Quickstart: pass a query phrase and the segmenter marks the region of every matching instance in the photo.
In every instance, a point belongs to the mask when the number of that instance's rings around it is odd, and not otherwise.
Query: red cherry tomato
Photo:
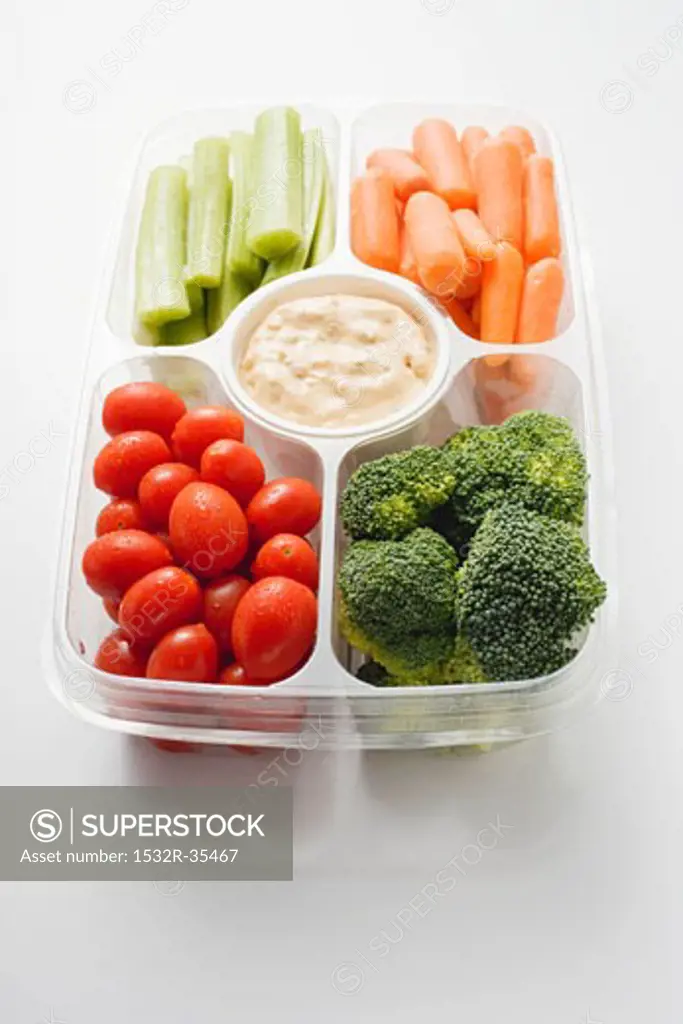
[[[262,681],[253,679],[247,676],[244,667],[238,663],[235,662],[225,668],[219,673],[218,683],[222,685],[255,686],[267,685]]]
[[[166,739],[149,737],[147,741],[161,751],[175,753],[191,753],[197,751],[201,745],[191,743],[184,741],[175,741]]]
[[[103,601],[103,607],[109,617],[118,625],[118,611],[120,604],[120,599],[105,598]]]
[[[218,666],[218,652],[216,642],[203,624],[181,626],[166,634],[152,651],[147,666],[147,677],[155,679],[212,683],[216,681]]]
[[[315,487],[307,480],[285,477],[269,482],[251,499],[246,511],[248,524],[256,539],[262,543],[279,533],[292,533],[303,537],[319,522],[321,511],[321,498]]]
[[[204,591],[204,610],[203,619],[207,627],[216,640],[220,651],[224,654],[232,654],[231,630],[233,618],[239,602],[251,586],[250,582],[241,576],[233,574],[217,580],[206,587]]]
[[[133,677],[145,677],[146,667],[146,658],[132,643],[127,633],[121,629],[115,629],[101,643],[96,654],[94,664],[99,669],[117,675]]]
[[[119,623],[134,639],[136,643],[156,643],[164,634],[183,625],[195,623],[201,620],[203,612],[203,594],[197,580],[186,571],[175,566],[168,566],[153,571],[139,579],[126,591],[119,608]]]
[[[116,497],[125,498],[135,498],[140,481],[147,471],[160,463],[170,461],[170,451],[167,444],[160,435],[147,431],[133,431],[120,434],[107,443],[97,456],[94,463],[94,481],[97,488]]]
[[[139,502],[129,498],[115,498],[102,508],[96,520],[96,536],[99,537],[114,530],[131,529],[145,530],[145,523]]]
[[[171,506],[176,496],[187,484],[199,480],[199,475],[195,469],[182,463],[162,463],[151,468],[142,478],[138,487],[138,496],[142,513],[151,528],[166,530]]]
[[[160,435],[169,441],[175,424],[187,412],[185,404],[181,397],[163,384],[154,382],[134,382],[119,387],[110,392],[105,400],[102,413],[102,420],[105,431],[112,436],[131,431],[151,431]]]
[[[222,438],[229,438],[242,442],[244,437],[244,421],[237,412],[222,406],[204,406],[190,410],[177,422],[172,435],[172,447],[177,459],[199,469],[202,452],[213,442]]]
[[[215,578],[233,569],[244,557],[248,544],[248,529],[244,513],[233,497],[226,491],[210,483],[196,482],[186,486],[174,500],[169,517],[169,530],[172,548],[177,560],[185,565],[189,570],[203,578]]]
[[[282,577],[269,577],[254,584],[240,602],[234,616],[232,630],[232,642],[236,660],[242,664],[248,676],[254,679],[270,681],[284,678],[292,672],[312,649],[315,638],[317,622],[317,601],[312,591],[296,581]]]
[[[258,552],[251,568],[253,579],[258,580],[271,576],[282,576],[295,580],[316,592],[318,587],[319,568],[317,555],[308,542],[297,535],[282,533],[273,537],[264,544]]]
[[[229,491],[244,508],[263,485],[265,480],[265,471],[262,461],[254,450],[238,441],[222,438],[209,445],[201,455],[200,472],[202,480],[218,485]]]
[[[82,570],[88,584],[95,592],[104,597],[118,599],[140,578],[155,569],[170,565],[173,560],[168,548],[156,537],[140,530],[121,530],[106,534],[92,542],[85,550],[82,561]]]

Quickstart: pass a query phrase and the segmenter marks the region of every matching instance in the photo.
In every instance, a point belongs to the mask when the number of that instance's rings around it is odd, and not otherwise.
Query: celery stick
[[[204,310],[205,302],[203,289],[199,285],[194,282],[186,280],[186,287],[190,309],[190,314]]]
[[[253,290],[250,284],[226,267],[225,266],[220,287],[207,292],[207,327],[210,335],[216,332],[223,324],[229,315]]]
[[[336,220],[335,198],[330,171],[326,156],[323,151],[323,166],[324,182],[321,208],[314,237],[308,257],[307,266],[316,266],[325,260],[333,250],[335,242]]]
[[[253,195],[252,153],[253,147],[251,135],[243,132],[233,132],[230,137],[230,143],[232,167],[232,211],[226,250],[226,264],[229,269],[243,278],[255,288],[260,283],[264,270],[264,262],[248,246],[246,240],[246,229],[251,215],[252,207],[258,202]]]
[[[206,138],[194,143],[190,187],[188,226],[188,280],[202,287],[213,288],[220,284],[223,263],[228,200],[228,166],[229,144],[226,138]]]
[[[186,245],[187,183],[185,171],[178,167],[162,166],[154,169],[149,177],[138,235],[136,254],[136,320],[147,326],[154,327],[174,319],[179,319],[189,315],[190,309],[183,276]]]
[[[159,345],[183,345],[192,344],[205,339],[208,335],[203,300],[201,307],[190,314],[187,318],[167,323],[159,329]]]
[[[325,177],[325,154],[322,145],[322,134],[319,128],[305,131],[303,137],[304,166],[303,171],[304,209],[303,238],[300,243],[278,260],[271,262],[268,266],[263,280],[263,284],[303,269],[306,265],[320,215]]]
[[[258,255],[267,260],[272,261],[282,256],[302,240],[302,170],[302,142],[299,113],[292,108],[281,107],[265,110],[256,117],[253,150],[253,192],[258,202],[249,219],[246,232],[247,245]]]

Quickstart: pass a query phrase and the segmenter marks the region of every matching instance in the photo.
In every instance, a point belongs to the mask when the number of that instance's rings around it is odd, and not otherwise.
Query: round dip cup
[[[449,366],[452,341],[445,318],[414,286],[404,283],[393,275],[364,271],[360,273],[317,273],[306,270],[274,282],[257,291],[242,303],[214,338],[226,350],[220,364],[229,392],[250,415],[275,427],[280,431],[308,436],[355,436],[383,432],[410,420],[431,403],[445,381]],[[433,373],[422,390],[390,414],[361,424],[330,426],[314,426],[278,415],[256,401],[240,381],[239,366],[250,337],[266,317],[278,307],[293,300],[332,294],[346,294],[383,300],[400,307],[417,322],[433,344],[435,356]]]

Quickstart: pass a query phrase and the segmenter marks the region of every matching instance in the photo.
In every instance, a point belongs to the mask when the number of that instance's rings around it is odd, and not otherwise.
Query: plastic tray
[[[131,337],[134,245],[148,171],[161,162],[177,161],[199,137],[251,126],[256,106],[187,113],[162,124],[145,139],[126,201],[118,243],[111,254],[95,318],[71,468],[57,577],[48,673],[54,693],[82,718],[124,732],[201,744],[280,746],[290,744],[306,725],[315,722],[318,747],[393,748],[477,746],[514,741],[565,726],[577,709],[599,696],[599,681],[611,664],[616,604],[610,430],[600,337],[588,266],[578,243],[562,155],[549,131],[519,111],[485,106],[396,104],[334,113],[298,104],[304,127],[320,126],[335,182],[337,202],[337,238],[334,251],[323,265],[271,284],[250,296],[211,339],[180,349],[140,347]],[[340,489],[359,462],[421,442],[440,442],[461,426],[495,420],[502,399],[506,409],[537,408],[568,416],[582,440],[591,473],[586,531],[594,562],[609,586],[609,595],[574,660],[554,675],[532,680],[479,685],[377,689],[353,678],[357,660],[336,629],[334,572],[345,543],[336,512]],[[322,489],[324,508],[321,528],[313,538],[321,558],[318,639],[310,660],[298,674],[269,688],[241,688],[128,679],[97,671],[89,662],[111,623],[80,574],[80,560],[105,497],[94,489],[91,476],[92,459],[106,439],[100,420],[102,401],[112,386],[141,378],[162,381],[181,393],[189,406],[212,401],[232,404],[246,417],[247,439],[263,456],[269,475],[300,475]],[[371,148],[408,144],[413,126],[426,116],[443,116],[459,127],[480,123],[493,132],[510,123],[527,125],[540,149],[555,160],[567,286],[557,339],[537,346],[489,346],[464,336],[419,289],[397,276],[371,270],[352,256],[348,240],[349,185]],[[250,328],[272,307],[292,297],[343,289],[386,297],[418,316],[436,338],[441,357],[425,400],[388,421],[341,435],[275,422],[253,403],[238,382],[234,364]],[[493,354],[515,354],[518,384],[501,387],[480,359]]]

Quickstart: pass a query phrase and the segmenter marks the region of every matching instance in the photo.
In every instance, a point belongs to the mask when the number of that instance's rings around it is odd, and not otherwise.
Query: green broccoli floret
[[[573,642],[576,633],[588,624],[606,596],[606,587],[591,564],[587,547],[577,528],[568,523],[540,515],[519,505],[507,504],[487,513],[473,540],[467,560],[458,571],[458,616],[460,631],[460,659],[466,660],[469,646],[470,667],[480,668],[483,679],[490,681],[522,680],[550,673],[565,665],[576,653]]]
[[[354,539],[397,540],[416,528],[427,524],[433,511],[447,502],[453,491],[455,480],[450,458],[443,450],[423,445],[401,452],[384,456],[361,465],[349,479],[341,499],[340,512],[343,525],[347,533]]]
[[[468,427],[448,440],[443,449],[449,454],[456,481],[448,511],[440,511],[434,524],[459,548],[471,537],[488,511],[506,501],[520,504],[543,515],[580,526],[583,522],[588,478],[585,457],[569,422],[564,418],[537,411],[525,411],[514,415],[499,426]]]
[[[399,541],[357,541],[348,548],[338,574],[338,584],[341,596],[340,629],[349,643],[386,668],[390,676],[419,677],[426,683],[441,681],[443,667],[451,655],[456,631],[456,603],[457,557],[451,546],[432,530],[421,527]]]

